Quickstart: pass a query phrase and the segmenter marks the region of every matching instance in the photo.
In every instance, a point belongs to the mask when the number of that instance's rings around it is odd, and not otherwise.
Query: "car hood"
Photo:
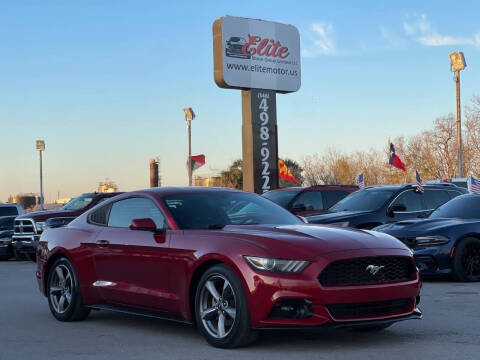
[[[44,221],[50,218],[59,217],[78,216],[78,212],[74,212],[66,210],[49,210],[47,211],[40,211],[27,213],[27,214],[20,215],[15,219],[32,219],[36,221],[36,222],[43,221]]]
[[[329,212],[325,214],[308,216],[306,217],[309,223],[331,223],[347,221],[354,218],[368,214],[372,213],[372,211],[342,211],[340,212]]]
[[[279,251],[290,254],[296,254],[301,253],[305,256],[309,256],[329,253],[339,251],[369,249],[400,249],[409,250],[406,246],[398,240],[388,235],[372,231],[335,227],[337,226],[321,226],[309,224],[301,224],[299,225],[282,225],[274,227],[260,226],[227,226],[220,231],[224,234],[235,234],[235,236],[254,243],[259,246],[272,253]]]
[[[412,232],[418,233],[436,231],[454,226],[476,222],[480,221],[477,219],[471,219],[449,218],[434,218],[432,219],[416,219],[406,220],[394,223],[382,225],[375,228],[374,230],[388,233],[393,232]]]

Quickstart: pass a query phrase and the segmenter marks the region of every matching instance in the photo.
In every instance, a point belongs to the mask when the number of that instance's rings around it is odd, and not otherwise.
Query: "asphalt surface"
[[[64,323],[54,320],[49,311],[47,301],[38,290],[34,274],[35,263],[9,261],[0,263],[0,360],[15,359],[178,359],[300,359],[408,359],[480,359],[480,283],[457,283],[446,280],[432,280],[425,282],[422,292],[423,319],[401,322],[380,333],[362,333],[340,330],[323,330],[315,333],[295,332],[274,332],[262,333],[259,340],[249,347],[231,350],[216,349],[207,344],[192,326],[155,319],[145,318],[105,311],[92,312],[87,320],[73,323]]]

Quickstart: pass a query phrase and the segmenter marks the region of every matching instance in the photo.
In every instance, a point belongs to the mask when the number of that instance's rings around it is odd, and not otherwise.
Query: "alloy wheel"
[[[228,280],[222,275],[216,274],[209,277],[204,283],[200,293],[199,312],[204,327],[211,336],[218,339],[222,339],[229,335],[233,328],[235,323],[236,313],[236,296],[232,286]]]
[[[73,278],[71,272],[68,267],[60,263],[54,270],[50,280],[49,289],[49,294],[52,306],[57,313],[61,314],[66,312],[70,306],[72,302],[73,282]]]
[[[480,245],[477,243],[469,243],[465,248],[462,255],[463,255],[461,260],[465,275],[471,278],[475,278],[480,276]]]

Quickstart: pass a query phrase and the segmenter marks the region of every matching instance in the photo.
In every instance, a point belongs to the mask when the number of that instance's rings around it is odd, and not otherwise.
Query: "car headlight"
[[[44,231],[46,227],[46,226],[45,222],[36,222],[35,226],[36,226],[37,233],[40,233]]]
[[[309,263],[308,261],[298,260],[279,259],[248,256],[244,256],[247,262],[254,268],[258,270],[270,272],[283,273],[299,273],[304,270]]]
[[[343,222],[337,222],[329,224],[332,225],[340,227],[348,227],[349,225],[349,221],[345,221]]]
[[[435,235],[431,236],[426,236],[416,237],[415,240],[415,246],[433,246],[442,245],[447,243],[451,240],[449,238],[444,236],[438,235]]]
[[[7,245],[11,242],[11,238],[9,237],[2,237],[4,238],[0,238],[0,245]]]

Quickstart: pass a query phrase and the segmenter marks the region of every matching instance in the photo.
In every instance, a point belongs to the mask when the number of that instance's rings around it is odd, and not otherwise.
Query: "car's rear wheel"
[[[47,290],[49,307],[54,317],[61,321],[77,321],[85,319],[90,314],[90,309],[83,306],[81,294],[79,288],[78,279],[71,263],[65,258],[60,258],[51,267],[48,275]]]
[[[195,298],[195,314],[197,326],[204,337],[212,346],[223,348],[232,348],[246,345],[254,340],[256,336],[255,331],[251,328],[249,311],[246,297],[241,284],[235,273],[227,265],[216,265],[205,272],[201,278],[198,285]]]
[[[469,282],[476,281],[480,281],[480,239],[470,237],[462,240],[455,249],[453,260],[453,273],[456,280]]]

